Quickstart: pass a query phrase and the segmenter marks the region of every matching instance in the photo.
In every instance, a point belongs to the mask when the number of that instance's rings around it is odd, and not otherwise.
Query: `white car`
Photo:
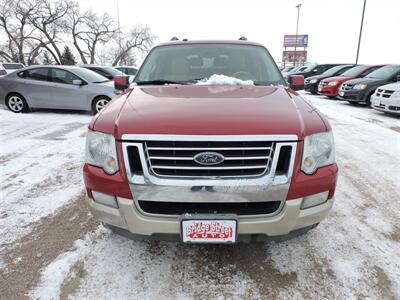
[[[1,63],[0,61],[0,76],[2,76],[6,75],[23,68],[25,67],[24,65],[20,63],[7,62]]]
[[[381,86],[377,88],[375,92],[371,97],[371,101],[372,107],[376,110],[381,111],[386,113],[400,115],[400,82],[395,82],[397,83],[393,83]]]

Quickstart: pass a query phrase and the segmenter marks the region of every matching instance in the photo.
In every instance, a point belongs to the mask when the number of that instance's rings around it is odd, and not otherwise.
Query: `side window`
[[[65,70],[59,69],[51,69],[51,76],[52,82],[66,84],[73,84],[73,80],[81,80],[77,76]]]
[[[31,69],[26,71],[27,73],[25,78],[34,80],[43,81],[49,81],[48,73],[49,69],[47,68],[39,68],[37,69]]]
[[[353,67],[354,66],[349,66],[345,67],[336,73],[336,76],[338,76],[345,72]]]
[[[136,75],[137,72],[138,71],[132,68],[127,68],[126,71],[127,74],[130,75]]]
[[[107,78],[110,78],[110,75],[102,70],[101,69],[93,68],[94,69],[89,69]]]

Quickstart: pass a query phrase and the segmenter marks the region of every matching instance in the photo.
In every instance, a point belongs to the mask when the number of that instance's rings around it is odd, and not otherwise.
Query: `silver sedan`
[[[106,78],[92,71],[83,68],[72,66],[32,66],[7,75],[0,79],[0,103],[5,103],[10,110],[17,113],[22,112],[28,112],[32,108],[64,109],[81,110],[87,110],[97,114],[117,93],[114,88],[114,83]]]

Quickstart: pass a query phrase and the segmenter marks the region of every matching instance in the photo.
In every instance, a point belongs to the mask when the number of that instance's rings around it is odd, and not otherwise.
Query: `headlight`
[[[358,90],[362,90],[367,88],[367,85],[365,84],[356,84],[353,88],[353,89]]]
[[[312,79],[308,82],[311,83],[312,83],[312,84],[317,82],[317,79]]]
[[[119,170],[115,139],[112,135],[93,131],[89,130],[87,135],[86,142],[85,160],[88,164],[103,168],[104,171],[109,174],[114,174]]]
[[[302,161],[301,170],[308,174],[313,174],[318,168],[332,164],[336,162],[335,157],[335,151],[333,135],[331,131],[307,136],[304,140],[303,154]]]
[[[336,86],[338,82],[336,81],[332,81],[328,83],[328,86]]]

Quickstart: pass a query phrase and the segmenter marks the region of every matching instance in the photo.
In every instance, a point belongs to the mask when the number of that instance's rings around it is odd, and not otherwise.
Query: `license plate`
[[[237,234],[237,220],[231,219],[190,219],[186,220],[181,220],[181,231],[182,241],[186,243],[235,243]]]
[[[380,106],[381,103],[380,100],[375,100],[374,103],[375,105]]]
[[[342,91],[340,91],[339,94],[339,96],[343,97],[344,96],[344,92]]]
[[[322,88],[320,87],[318,87],[318,91],[321,92],[322,90]]]

